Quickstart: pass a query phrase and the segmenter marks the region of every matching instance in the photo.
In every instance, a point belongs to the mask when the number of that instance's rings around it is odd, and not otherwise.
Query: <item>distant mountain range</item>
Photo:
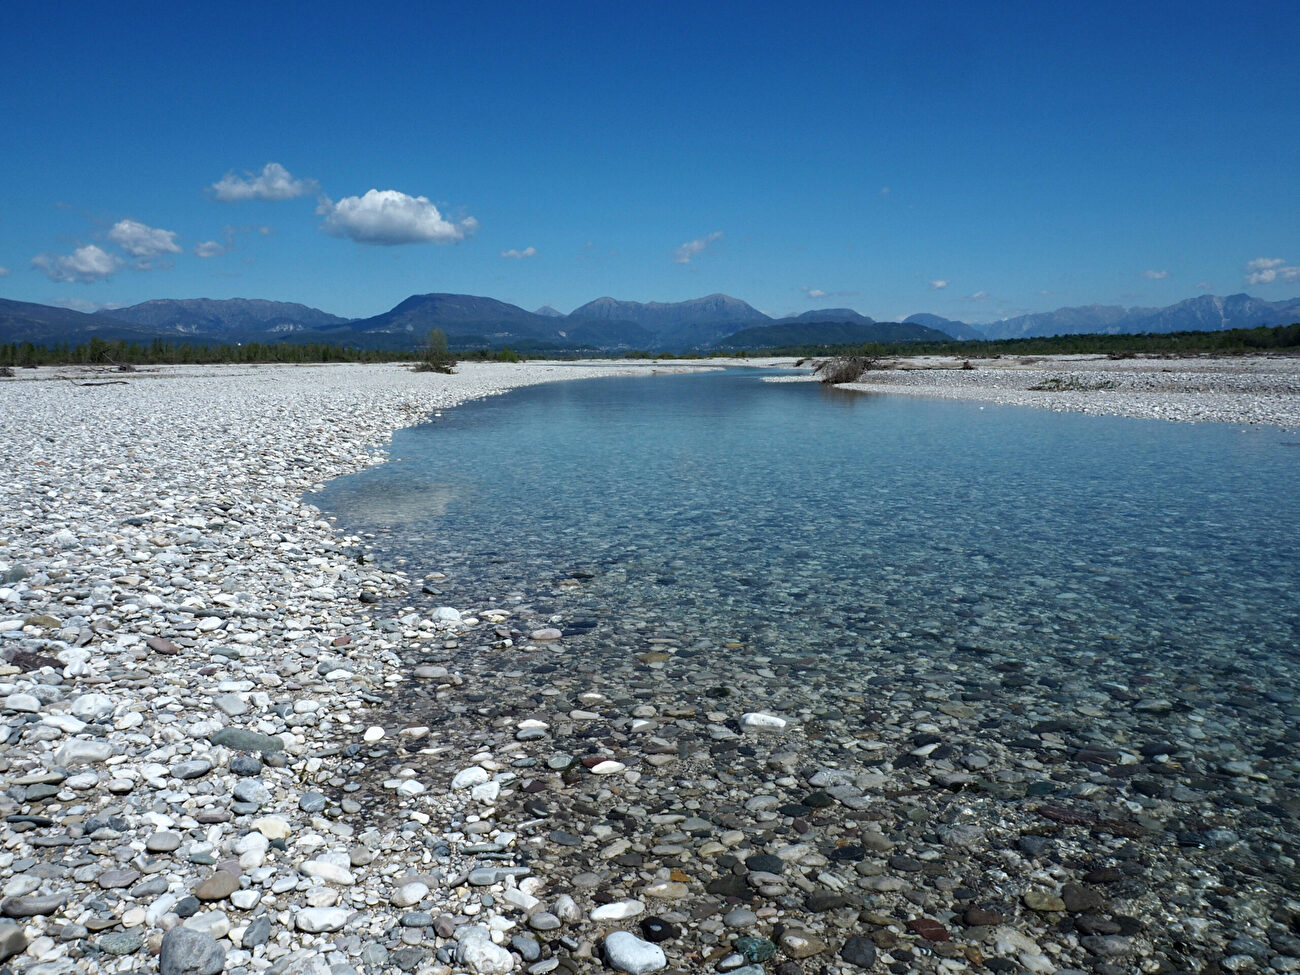
[[[584,350],[606,352],[644,350],[653,352],[730,351],[853,343],[998,339],[1090,333],[1105,334],[1215,330],[1300,322],[1300,298],[1271,302],[1244,295],[1196,297],[1165,308],[1079,307],[1021,316],[987,324],[972,324],[928,314],[912,315],[903,322],[877,322],[850,309],[815,310],[776,320],[738,299],[719,294],[676,303],[622,301],[603,296],[564,315],[546,305],[534,312],[492,298],[454,294],[412,295],[384,314],[354,321],[299,304],[249,299],[164,299],[88,314],[58,307],[0,299],[0,343],[75,344],[94,338],[147,342],[157,339],[213,344],[294,341],[401,350],[417,348],[431,329],[442,329],[453,350],[508,347],[531,352]]]
[[[1029,314],[982,325],[973,325],[932,315],[912,315],[905,322],[926,325],[962,339],[1006,339],[1078,334],[1125,334],[1209,331],[1290,324],[1300,320],[1300,298],[1271,302],[1243,294],[1224,297],[1204,295],[1163,308],[1128,308],[1098,305],[1064,308],[1052,312]]]

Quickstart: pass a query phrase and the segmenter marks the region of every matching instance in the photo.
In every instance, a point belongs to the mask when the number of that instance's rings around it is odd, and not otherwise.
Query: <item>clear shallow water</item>
[[[1128,655],[1148,662],[1218,667],[1249,659],[1251,668],[1290,681],[1300,641],[1300,531],[1288,511],[1300,480],[1300,449],[1289,432],[1086,416],[830,390],[813,385],[764,383],[755,370],[609,379],[534,387],[466,406],[394,437],[393,462],[335,482],[314,500],[352,529],[387,532],[380,548],[415,571],[446,570],[445,602],[470,606],[509,592],[530,593],[577,568],[611,605],[787,652],[834,653],[916,635],[1074,661],[1078,654]]]
[[[372,751],[355,775],[415,769],[424,782],[447,782],[468,756],[488,750],[520,778],[497,801],[493,821],[519,830],[518,853],[544,878],[594,877],[604,897],[637,897],[648,877],[681,871],[689,891],[674,907],[684,917],[711,918],[749,895],[738,859],[703,854],[702,844],[731,829],[745,835],[736,857],[801,849],[790,867],[805,884],[853,892],[845,911],[828,916],[792,890],[761,901],[838,942],[861,922],[852,904],[901,927],[924,911],[959,940],[984,938],[960,918],[980,904],[1054,950],[1060,967],[1091,966],[1110,949],[1080,940],[1096,930],[1134,932],[1135,951],[1196,972],[1210,959],[1300,957],[1291,921],[1300,857],[1300,707],[1296,694],[1300,617],[1300,536],[1290,510],[1300,475],[1300,437],[1281,431],[1104,418],[775,384],[747,371],[554,383],[467,405],[394,437],[392,462],[334,482],[312,499],[349,531],[372,532],[378,555],[419,575],[445,573],[403,604],[509,610],[508,627],[481,624],[450,640],[407,643],[409,662],[445,665],[456,681],[405,681],[384,721],[436,728],[437,749]],[[1095,885],[1097,923],[1026,908],[1026,893],[1072,880]],[[687,970],[702,970],[717,933],[689,931],[672,950]],[[791,723],[779,736],[742,733],[737,717],[746,710],[781,714]],[[625,776],[588,776],[578,760],[626,763]],[[526,634],[552,622],[565,632],[561,643],[534,645]],[[632,843],[624,856],[601,854],[610,834]],[[908,966],[931,971],[934,955],[906,954]],[[546,725],[540,737],[515,731],[525,717]]]

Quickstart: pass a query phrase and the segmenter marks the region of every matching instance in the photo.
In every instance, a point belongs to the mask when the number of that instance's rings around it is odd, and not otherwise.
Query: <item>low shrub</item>
[[[874,357],[856,355],[837,357],[826,360],[816,367],[814,374],[820,376],[820,382],[824,384],[840,384],[856,382],[865,372],[877,366],[879,360]]]

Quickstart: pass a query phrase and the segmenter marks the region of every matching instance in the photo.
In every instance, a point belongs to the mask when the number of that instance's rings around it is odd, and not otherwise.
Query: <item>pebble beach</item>
[[[896,648],[860,681],[839,679],[833,663],[700,643],[673,621],[630,622],[637,651],[612,663],[582,625],[584,574],[558,579],[545,598],[487,592],[473,605],[440,605],[438,572],[420,578],[375,560],[370,540],[341,533],[309,501],[324,481],[381,462],[392,431],[459,404],[534,383],[662,369],[663,365],[464,364],[450,377],[375,365],[156,368],[126,374],[38,369],[0,382],[0,437],[12,464],[0,494],[0,960],[13,972],[285,973],[758,972],[1141,972],[1300,971],[1300,765],[1295,680],[1215,682],[1214,673],[1152,674],[1136,661],[1096,660],[1092,671],[1061,675],[994,650],[916,640]],[[1300,426],[1300,359],[1090,360],[1069,357],[1029,362],[929,361],[869,374],[863,389],[1184,420]],[[1259,741],[1245,742],[1235,719],[1248,710]],[[1052,708],[1053,697],[1086,704],[1069,715]]]

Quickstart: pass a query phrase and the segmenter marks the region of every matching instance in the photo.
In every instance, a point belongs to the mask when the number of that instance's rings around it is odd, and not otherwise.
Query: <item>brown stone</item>
[[[993,926],[1000,925],[1003,921],[1003,915],[999,912],[988,908],[972,907],[966,910],[964,914],[964,920],[967,926]]]
[[[240,881],[238,876],[225,871],[218,871],[208,878],[194,891],[194,895],[201,901],[214,901],[226,899],[234,892],[240,888]]]
[[[180,648],[173,642],[165,638],[154,636],[146,636],[144,641],[154,652],[167,655],[176,655],[180,653]]]
[[[925,917],[913,918],[907,922],[907,928],[923,939],[935,942],[946,942],[951,938],[945,926],[933,918]]]

